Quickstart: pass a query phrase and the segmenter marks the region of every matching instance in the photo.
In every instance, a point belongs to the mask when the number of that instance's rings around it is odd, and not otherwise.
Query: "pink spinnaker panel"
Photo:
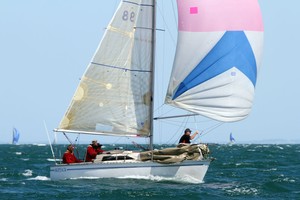
[[[220,31],[237,31],[241,30],[252,31],[263,31],[263,27],[262,16],[259,5],[257,0],[177,0],[178,10],[179,15],[178,20],[179,31],[199,32]]]

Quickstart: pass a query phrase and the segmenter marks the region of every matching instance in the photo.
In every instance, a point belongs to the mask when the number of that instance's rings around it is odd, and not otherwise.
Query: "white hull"
[[[180,163],[168,164],[162,164],[154,162],[149,161],[145,162],[137,161],[117,161],[105,163],[86,163],[68,164],[70,165],[62,164],[50,167],[50,176],[51,180],[57,180],[77,178],[110,178],[135,177],[143,177],[156,176],[166,178],[176,178],[174,179],[190,178],[198,182],[202,182],[205,175],[208,169],[210,162],[209,160],[201,160],[197,161],[185,161]]]

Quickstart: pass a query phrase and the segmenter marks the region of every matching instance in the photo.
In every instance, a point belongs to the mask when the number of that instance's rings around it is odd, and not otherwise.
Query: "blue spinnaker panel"
[[[224,35],[211,51],[208,54],[194,69],[180,84],[173,97],[173,100],[182,94],[190,89],[207,81],[232,68],[235,67],[245,74],[251,81],[254,86],[256,85],[257,71],[255,57],[253,53],[252,48],[244,32],[242,31],[227,31]]]

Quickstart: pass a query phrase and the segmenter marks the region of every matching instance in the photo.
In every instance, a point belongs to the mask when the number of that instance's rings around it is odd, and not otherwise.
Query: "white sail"
[[[133,0],[127,1],[123,0],[120,4],[117,10],[107,28],[100,44],[92,60],[83,76],[72,100],[69,108],[65,114],[59,126],[58,131],[65,131],[98,134],[138,136],[148,136],[150,131],[151,90],[152,62],[151,57],[152,53],[153,13],[153,0]]]
[[[263,29],[262,18],[257,0],[245,0],[241,1],[233,0],[204,0],[200,1],[194,0],[177,0],[178,6],[178,21],[179,29],[177,49],[172,74],[166,99],[166,103],[216,120],[228,122],[241,120],[249,114],[252,106],[257,75],[261,60],[263,36]]]
[[[12,144],[18,144],[18,143],[20,136],[20,132],[15,128],[13,128],[13,135]]]

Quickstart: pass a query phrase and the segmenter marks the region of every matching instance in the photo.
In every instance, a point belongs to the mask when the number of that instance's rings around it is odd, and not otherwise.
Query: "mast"
[[[152,30],[152,50],[151,55],[152,69],[151,82],[152,80],[151,87],[151,102],[150,119],[150,128],[149,149],[152,150],[153,150],[153,139],[154,127],[153,123],[154,113],[154,97],[155,79],[155,56],[156,38],[156,0],[154,0],[152,1],[153,5],[153,9],[152,22],[153,23]]]

